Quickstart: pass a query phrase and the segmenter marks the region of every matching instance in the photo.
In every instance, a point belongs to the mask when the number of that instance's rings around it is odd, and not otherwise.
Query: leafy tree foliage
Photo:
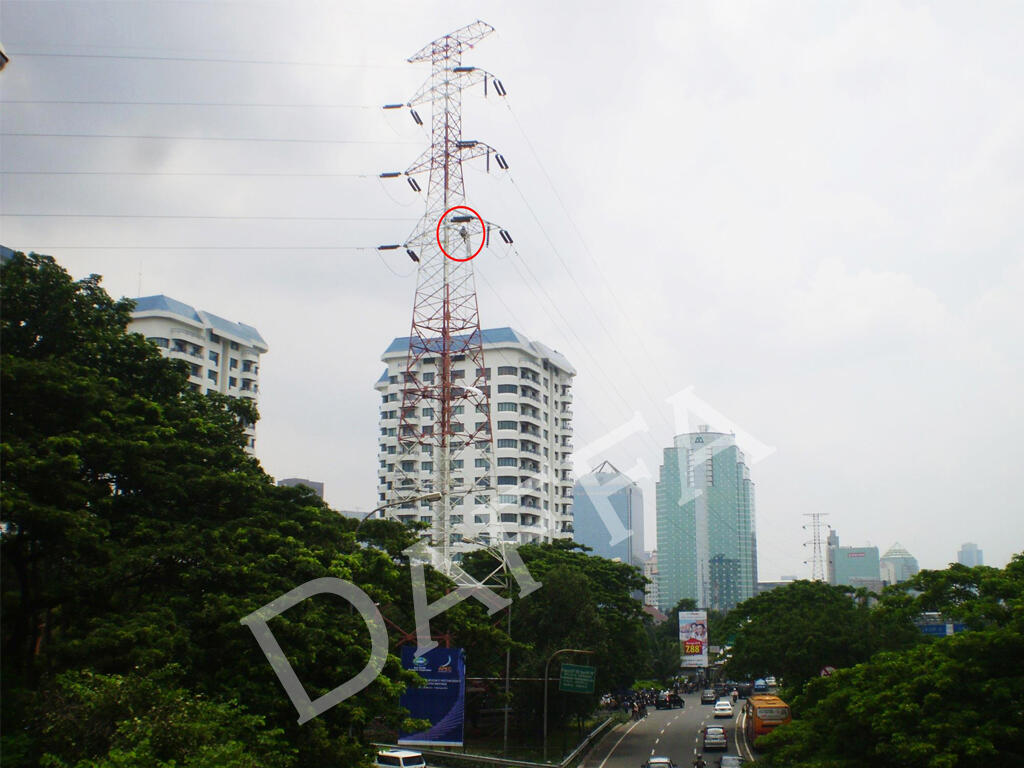
[[[820,582],[798,581],[746,600],[730,613],[730,621],[736,628],[736,635],[726,673],[736,678],[755,678],[770,675],[782,676],[788,688],[799,688],[806,681],[817,676],[823,666],[845,667],[867,659],[874,649],[868,607],[864,601],[853,601],[850,588],[831,586]]]
[[[793,768],[852,768],[867,765],[889,768],[985,768],[992,765],[1024,765],[1024,555],[1016,555],[1006,569],[951,567],[944,571],[924,571],[912,581],[906,597],[913,611],[924,607],[941,612],[944,617],[964,619],[974,628],[947,638],[929,640],[923,637],[910,649],[878,653],[867,662],[809,682],[804,693],[793,702],[798,720],[758,740],[758,747],[767,752],[766,765]],[[891,603],[902,588],[884,596]]]
[[[397,728],[407,715],[396,699],[406,685],[419,680],[390,655],[383,673],[367,689],[300,727],[290,701],[241,618],[309,579],[330,576],[360,585],[389,617],[412,627],[409,571],[400,554],[414,539],[401,525],[379,521],[358,530],[306,489],[279,488],[243,450],[243,425],[258,418],[248,402],[191,392],[183,364],[165,359],[142,336],[126,333],[132,302],[111,300],[94,276],[75,282],[51,257],[17,254],[1,271],[2,447],[3,765],[102,765],[329,766],[362,764],[368,751],[361,734],[371,721]],[[322,595],[299,603],[270,625],[312,699],[354,677],[367,662],[370,633],[346,602]],[[433,621],[439,631],[501,640],[475,606],[464,605]],[[452,585],[431,572],[427,591],[433,601]]]
[[[575,714],[590,713],[602,691],[628,688],[648,667],[647,644],[643,622],[642,604],[631,594],[643,588],[644,580],[638,569],[630,565],[587,554],[587,548],[571,541],[559,540],[550,544],[521,546],[518,550],[534,579],[544,584],[541,588],[521,598],[515,596],[512,608],[513,676],[535,678],[543,674],[547,660],[557,649],[572,648],[595,651],[593,655],[560,654],[550,665],[551,680],[557,681],[561,662],[597,666],[597,682],[594,695],[558,693],[556,681],[549,686],[550,724]],[[543,685],[517,686],[516,711],[540,727]],[[477,552],[467,557],[466,570],[481,579],[492,565],[486,552]],[[494,665],[503,675],[503,646],[501,655],[494,658]]]

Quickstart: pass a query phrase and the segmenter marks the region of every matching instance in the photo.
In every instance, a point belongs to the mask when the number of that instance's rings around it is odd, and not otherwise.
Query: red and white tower
[[[443,562],[450,563],[452,505],[468,494],[490,494],[494,483],[493,467],[485,486],[481,480],[473,487],[454,487],[451,463],[464,447],[471,444],[493,457],[493,442],[490,425],[490,401],[472,260],[485,246],[491,226],[466,204],[462,163],[481,158],[507,169],[504,159],[484,142],[463,139],[461,109],[463,89],[478,83],[503,96],[502,84],[480,68],[462,65],[462,54],[494,30],[480,20],[430,42],[407,61],[431,63],[430,77],[406,105],[389,105],[385,108],[408,106],[416,122],[421,122],[415,106],[431,102],[431,146],[404,173],[415,191],[421,188],[415,177],[427,173],[426,212],[403,248],[419,264],[407,362],[402,381],[402,403],[398,429],[399,451],[420,454],[427,445],[436,465],[433,488],[441,497],[433,506],[431,539]],[[425,489],[415,473],[402,474],[392,489],[392,503],[424,496]],[[423,424],[423,409],[433,409],[433,424]],[[503,230],[499,235],[508,242],[512,240]]]

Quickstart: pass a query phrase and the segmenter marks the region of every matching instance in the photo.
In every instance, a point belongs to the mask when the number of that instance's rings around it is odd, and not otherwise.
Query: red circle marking
[[[486,225],[478,212],[467,206],[460,205],[454,206],[445,211],[439,219],[436,229],[436,239],[439,247],[446,257],[457,262],[466,262],[475,258],[481,251],[486,241]],[[470,211],[481,223],[483,235],[480,245],[474,253],[470,256],[462,259],[456,258],[449,254],[444,248],[440,240],[440,227],[443,221],[448,214],[458,209]]]

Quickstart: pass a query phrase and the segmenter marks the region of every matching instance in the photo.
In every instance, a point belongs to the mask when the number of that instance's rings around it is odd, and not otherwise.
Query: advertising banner
[[[431,725],[428,729],[415,733],[399,733],[398,745],[437,746],[463,746],[463,736],[465,693],[465,666],[463,648],[435,648],[421,656],[415,656],[415,646],[407,645],[402,647],[402,660],[403,668],[414,671],[426,680],[425,686],[417,688],[409,687],[400,699],[400,704],[409,710],[411,718],[430,720]]]
[[[679,629],[681,660],[681,667],[686,668],[708,667],[708,645],[707,616],[706,611],[684,611],[679,613]]]

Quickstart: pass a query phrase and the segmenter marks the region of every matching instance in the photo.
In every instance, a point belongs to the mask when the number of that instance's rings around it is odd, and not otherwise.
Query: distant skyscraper
[[[127,331],[139,333],[158,346],[165,357],[184,361],[188,366],[190,388],[204,393],[215,392],[238,398],[258,400],[260,355],[268,351],[268,346],[258,331],[251,326],[231,321],[163,295],[135,298],[136,305]],[[255,425],[246,427],[247,450],[251,453],[255,450]]]
[[[975,543],[968,542],[963,544],[958,552],[957,559],[958,563],[970,567],[980,566],[983,565],[983,551],[979,549]]]
[[[874,592],[880,592],[883,585],[880,568],[879,552],[877,547],[840,547],[838,533],[833,529],[829,534],[827,542],[827,570],[828,582],[833,585],[843,585],[866,588]]]
[[[896,584],[908,580],[920,570],[916,559],[896,541],[882,557],[880,563],[882,579],[888,584]]]
[[[643,494],[638,485],[606,460],[594,470],[578,480],[574,487],[572,512],[573,516],[574,540],[591,548],[594,554],[610,559],[616,558],[641,568],[644,562]]]
[[[276,485],[291,487],[303,486],[313,490],[322,500],[324,496],[324,483],[302,478],[286,478],[278,481]]]
[[[650,582],[646,585],[644,602],[646,606],[658,606],[658,580],[657,551],[655,550],[648,555],[643,567],[643,574]]]
[[[693,598],[701,609],[727,610],[756,594],[757,576],[754,489],[744,458],[732,435],[707,431],[708,427],[701,427],[699,432],[676,435],[673,447],[665,449],[657,487],[658,598],[661,611],[669,611],[683,598]]]

